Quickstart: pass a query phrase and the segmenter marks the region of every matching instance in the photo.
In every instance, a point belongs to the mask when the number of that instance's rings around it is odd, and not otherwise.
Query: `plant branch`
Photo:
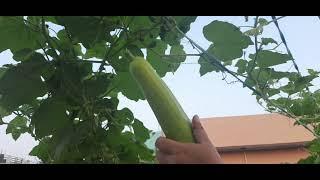
[[[287,16],[281,16],[275,19],[273,19],[266,24],[269,24],[273,22],[277,21]]]
[[[280,37],[286,48],[288,54],[292,59],[292,61],[296,70],[301,77],[301,74],[297,65],[289,48],[288,47],[286,40],[278,24],[277,19],[275,16],[272,16],[273,21],[278,30],[278,31],[280,35]]]
[[[253,74],[251,74],[255,66],[256,61],[258,56],[258,53],[262,46],[262,43],[259,48],[258,50],[258,48],[257,35],[254,36],[255,46],[255,53],[256,51],[252,66],[248,73],[248,76],[252,78],[253,80],[252,75]],[[258,17],[260,16],[256,16],[255,22],[254,24],[254,28],[256,28],[258,23]]]
[[[50,37],[46,31],[45,22],[43,15],[41,18],[42,23],[41,24],[42,29],[42,33],[44,36],[47,42],[51,49],[53,49],[54,55],[56,59],[59,59],[59,57],[56,51],[55,52],[55,48],[53,48],[53,46],[50,41]]]

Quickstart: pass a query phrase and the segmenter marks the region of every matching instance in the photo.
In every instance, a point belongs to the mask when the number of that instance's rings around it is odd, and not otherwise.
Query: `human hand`
[[[197,143],[182,143],[162,137],[159,137],[156,142],[156,146],[158,149],[156,153],[156,157],[160,164],[221,164],[222,162],[221,158],[216,148],[211,142],[201,124],[197,115],[195,115],[192,120],[192,124],[193,132],[196,142]]]

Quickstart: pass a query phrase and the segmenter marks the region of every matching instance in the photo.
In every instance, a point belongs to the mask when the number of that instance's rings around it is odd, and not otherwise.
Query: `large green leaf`
[[[38,145],[34,147],[33,148],[30,152],[29,155],[33,156],[37,156],[41,161],[45,163],[50,161],[51,159],[51,139],[48,138],[44,138],[44,139],[40,141]]]
[[[3,50],[9,49],[12,51],[16,51],[27,48],[34,49],[38,49],[41,47],[38,45],[43,45],[44,39],[41,33],[39,33],[40,29],[36,26],[32,26],[25,23],[23,17],[24,16],[0,16],[0,40],[1,38],[0,47],[0,52],[5,51]]]
[[[258,66],[263,68],[268,67],[285,63],[290,60],[291,60],[290,56],[286,54],[282,54],[277,52],[273,52],[268,50],[263,50],[257,53],[259,54],[257,55],[256,60]],[[249,58],[254,59],[255,59],[256,54],[251,54],[250,53]]]
[[[206,39],[214,43],[209,47],[208,51],[214,55],[222,61],[229,61],[242,56],[243,54],[243,49],[247,48],[248,46],[253,44],[253,43],[249,37],[245,35],[234,25],[226,22],[218,21],[214,21],[204,27],[203,29],[203,33]]]
[[[41,54],[36,53],[30,57],[30,59],[9,68],[5,72],[0,79],[0,93],[2,96],[0,100],[0,104],[6,109],[10,112],[16,108],[20,105],[27,104],[36,98],[42,96],[46,93],[46,89],[45,85],[42,81],[40,76],[44,74],[48,68],[48,65]]]
[[[140,100],[139,99],[143,100],[145,99],[144,96],[136,82],[133,78],[129,72],[118,72],[114,80],[113,81],[112,86],[114,87],[125,96],[129,99],[136,101]]]
[[[250,74],[250,77],[245,80],[247,81],[245,81],[248,85],[252,86],[256,85],[256,81],[260,87],[261,88],[262,88],[267,85],[271,85],[275,83],[279,80],[285,77],[290,75],[290,73],[288,72],[275,71],[273,68],[262,68],[258,69],[253,69]],[[247,67],[247,71],[251,72],[249,71],[252,70],[248,68],[249,66]]]
[[[132,125],[136,139],[143,143],[150,138],[150,131],[144,126],[142,122],[137,119],[134,119],[134,123]]]
[[[30,57],[36,52],[34,51],[33,50],[28,48],[25,48],[17,51],[13,51],[12,54],[13,52],[13,59],[17,61],[23,61],[29,59],[30,59]]]
[[[156,43],[157,43],[155,47],[147,49],[147,59],[156,71],[160,77],[164,77],[165,76],[167,72],[175,72],[178,67],[178,64],[174,62],[174,63],[171,62],[165,58],[163,58],[164,55],[167,48],[167,44],[160,40],[157,40]]]
[[[221,70],[217,67],[213,65],[206,59],[204,58],[206,57],[201,56],[198,61],[199,65],[200,63],[200,68],[199,73],[200,71],[200,76],[206,75],[205,74],[213,71],[218,72]]]
[[[117,122],[115,123],[119,124],[118,123],[122,125],[127,125],[131,124],[131,123],[134,119],[133,113],[128,108],[124,108],[120,110],[118,110],[114,113],[114,117]]]
[[[171,60],[174,63],[180,63],[185,61],[186,59],[186,54],[184,50],[182,45],[174,45],[176,46],[172,46],[170,50],[170,52],[171,58],[170,56],[169,61]]]
[[[7,134],[11,133],[14,140],[17,140],[20,136],[22,134],[28,131],[27,123],[27,119],[23,117],[19,116],[18,116],[11,120],[7,127],[6,131],[6,135]]]
[[[82,44],[83,42],[84,47],[88,48],[92,47],[97,43],[102,41],[106,41],[110,40],[111,36],[109,32],[115,29],[115,27],[109,26],[111,25],[106,22],[108,21],[104,21],[103,17],[98,16],[56,16],[56,21],[61,25],[65,26],[70,33],[73,37],[73,38],[77,38]],[[108,19],[110,18],[114,20],[113,22],[116,22],[116,18],[115,20],[114,17],[104,17],[104,18]]]
[[[43,101],[40,106],[35,112],[32,117],[32,122],[35,126],[35,132],[38,137],[42,137],[50,135],[69,125],[70,125],[71,121],[70,122],[66,113],[66,103],[60,100],[60,99],[56,97],[52,97]]]

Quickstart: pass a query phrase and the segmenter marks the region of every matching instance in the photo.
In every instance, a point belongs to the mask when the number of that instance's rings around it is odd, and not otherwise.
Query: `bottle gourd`
[[[130,61],[129,69],[131,74],[135,80],[142,91],[144,95],[155,115],[166,137],[176,141],[190,143],[195,142],[192,131],[191,124],[190,120],[173,94],[165,83],[160,77],[149,63],[149,62],[142,57],[133,57],[132,63]]]

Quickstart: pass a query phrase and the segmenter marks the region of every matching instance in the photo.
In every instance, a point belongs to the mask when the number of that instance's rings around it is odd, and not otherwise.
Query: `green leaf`
[[[139,99],[143,100],[145,99],[143,94],[139,87],[129,72],[118,72],[113,81],[112,86],[115,87],[116,87],[116,89],[129,99],[136,101],[140,100]]]
[[[0,80],[0,93],[2,96],[0,100],[0,104],[10,112],[11,112],[20,105],[27,104],[33,100],[38,97],[42,97],[46,92],[46,88],[40,77],[43,73],[48,67],[48,65],[41,54],[35,53],[30,59],[9,68],[6,71],[2,76]]]
[[[147,16],[134,16],[132,22],[129,27],[130,31],[129,37],[137,40],[131,44],[133,44],[140,48],[152,48],[155,42],[154,42],[159,35],[160,30],[159,28],[155,28],[155,23],[151,21],[149,17]]]
[[[290,108],[290,110],[295,116],[299,116],[303,115],[303,106],[301,102],[301,100],[295,100]]]
[[[54,16],[44,16],[44,18],[46,22],[50,22],[56,24],[58,24]]]
[[[180,41],[183,37],[183,35],[178,32],[174,27],[165,27],[165,25],[162,25],[160,29],[161,32],[160,33],[161,40],[162,40],[172,46],[181,44],[180,43]],[[172,16],[172,17],[176,23],[177,27],[184,33],[187,33],[190,29],[190,25],[195,21],[197,17],[195,16]]]
[[[280,106],[280,107],[289,108],[289,106],[291,106],[293,102],[291,99],[280,97],[280,98],[273,100],[271,100],[272,102]]]
[[[309,75],[307,76],[300,77],[295,81],[294,82],[296,89],[302,90],[304,88],[311,85],[310,82],[314,80],[314,79],[318,77],[318,76]]]
[[[41,161],[45,163],[46,162],[47,162],[51,160],[50,155],[51,157],[51,146],[50,141],[52,140],[48,138],[44,138],[44,139],[40,141],[38,145],[36,146],[30,151],[29,155],[33,156],[37,156],[37,157],[42,160]]]
[[[315,98],[311,95],[307,95],[303,97],[302,104],[302,111],[304,115],[311,115],[315,114],[318,109],[317,103]]]
[[[308,147],[308,151],[309,150],[314,153],[320,153],[320,140],[318,139],[316,139],[312,141],[310,146]]]
[[[259,85],[262,89],[264,86],[271,85],[278,81],[280,79],[285,77],[289,75],[291,73],[286,72],[274,71],[274,69],[270,68],[261,68],[257,69],[253,69],[251,72],[251,76],[255,81],[252,81],[251,78],[247,78],[245,82],[252,86],[256,85],[256,81]],[[250,69],[246,69],[248,70],[246,71],[250,71]],[[249,68],[249,66],[247,67]],[[249,63],[250,65],[250,62]]]
[[[318,76],[320,73],[319,71],[316,71],[312,69],[307,69],[308,73],[312,76],[314,76],[318,77]]]
[[[113,97],[109,99],[108,98],[98,99],[96,103],[95,104],[95,113],[99,113],[101,111],[99,110],[106,111],[112,111],[116,109],[117,109],[119,101],[117,98]]]
[[[16,117],[11,121],[10,122],[7,127],[6,131],[6,135],[7,134],[11,133],[14,140],[17,140],[20,136],[22,134],[28,131],[27,123],[27,119],[23,117],[18,116]]]
[[[90,97],[94,98],[106,92],[109,88],[109,86],[111,82],[111,78],[110,74],[100,74],[102,75],[97,75],[93,76],[89,79],[84,80],[85,91],[87,96]]]
[[[256,36],[261,35],[261,34],[263,30],[261,26],[258,26],[258,27],[250,29],[244,32],[245,35],[250,36]]]
[[[149,62],[153,67],[161,78],[165,76],[167,72],[175,72],[178,67],[176,66],[174,67],[172,63],[169,62],[161,56],[165,55],[165,51],[167,48],[167,44],[160,40],[157,40],[156,43],[156,47],[147,49],[147,57],[146,57]]]
[[[40,48],[39,43],[41,44],[45,41],[41,33],[37,32],[39,28],[24,23],[23,16],[0,16],[0,40],[1,38],[0,47],[0,52],[5,51],[3,50],[9,49],[12,51],[16,51],[27,48],[34,49],[38,49]]]
[[[69,35],[65,29],[61,29],[57,34],[58,39],[55,40],[53,46],[55,49],[59,50],[61,58],[67,58],[65,59],[75,58],[78,56],[83,56],[83,54],[81,50],[81,47],[78,40],[75,37],[74,39]]]
[[[259,24],[263,26],[268,25],[268,21],[264,18],[259,18],[258,21]]]
[[[80,139],[79,134],[76,134],[71,126],[66,126],[58,131],[52,138],[52,144],[54,148],[54,158],[58,160],[60,160],[61,156],[68,154],[69,153],[65,151],[74,143],[77,142],[79,142]]]
[[[173,62],[178,63],[184,62],[186,59],[186,54],[184,50],[182,45],[174,45],[176,46],[172,46],[170,50],[170,56],[171,54],[170,60],[171,58]]]
[[[0,78],[4,75],[7,69],[8,68],[0,67]]]
[[[87,49],[86,54],[85,52],[84,58],[86,58],[86,59],[95,57],[96,58],[103,59],[106,53],[107,49],[106,43],[105,42],[101,42],[99,43],[95,43],[93,47],[89,49]]]
[[[278,42],[271,38],[261,38],[261,41],[262,45],[269,45],[267,44],[273,43],[278,45]]]
[[[111,62],[110,60],[109,62],[115,70],[117,72],[128,72],[129,70],[130,59],[129,59],[125,57],[122,57],[118,58],[112,58]]]
[[[290,95],[294,94],[301,91],[307,87],[312,86],[312,84],[310,82],[318,76],[309,75],[307,76],[299,77],[301,76],[293,77],[289,77],[289,78],[291,81],[286,85],[279,88],[284,92],[289,94]],[[293,74],[294,76],[297,74]]]
[[[145,28],[150,28],[154,24],[150,19],[148,16],[135,16],[131,18],[134,18],[130,20],[132,20],[132,22],[129,27],[130,27],[130,31],[135,32],[140,31]]]
[[[0,120],[4,117],[10,115],[10,114],[7,110],[0,106]],[[1,123],[0,125],[2,125]]]
[[[235,65],[237,68],[238,66],[237,72],[241,74],[243,74],[246,70],[246,69],[248,62],[242,59],[240,59],[240,61],[239,59]]]
[[[84,47],[88,48],[92,47],[97,43],[103,41],[108,41],[111,37],[110,33],[107,33],[115,29],[115,27],[111,27],[106,21],[103,21],[103,17],[91,16],[56,16],[55,18],[59,24],[65,26],[68,30],[72,36],[73,38],[77,38],[83,45]],[[108,18],[110,17],[105,17]]]
[[[256,61],[259,67],[265,68],[266,67],[270,67],[276,65],[282,64],[287,62],[287,61],[291,60],[290,56],[286,54],[282,54],[277,52],[274,52],[266,50],[259,51],[256,59]],[[249,58],[254,59],[255,59],[255,54],[251,54],[250,53]]]
[[[195,21],[197,17],[198,16],[173,16],[174,20],[175,20],[177,25],[182,32],[187,33],[190,29],[190,27],[191,23],[195,22]]]
[[[205,74],[213,71],[218,72],[221,70],[217,67],[208,62],[207,58],[206,60],[203,56],[201,56],[198,61],[199,65],[200,63],[200,68],[199,73],[200,71],[200,76],[206,75]]]
[[[271,97],[275,95],[280,93],[280,90],[278,89],[273,89],[271,88],[267,90],[267,93],[269,97]]]
[[[35,126],[35,132],[38,137],[42,137],[53,134],[55,132],[69,125],[70,125],[67,114],[66,113],[66,103],[62,101],[56,97],[52,97],[43,101],[40,106],[35,112],[32,117],[32,122]]]
[[[214,55],[222,61],[226,61],[233,60],[233,59],[241,57],[243,54],[243,49],[247,48],[248,46],[253,44],[253,43],[249,37],[245,35],[234,25],[226,22],[218,21],[214,21],[204,27],[203,29],[203,33],[206,39],[214,43],[209,47],[208,51]]]
[[[28,59],[30,59],[30,58],[35,52],[31,49],[23,49],[16,51],[12,52],[13,54],[13,59],[17,61],[24,61]]]
[[[142,122],[137,119],[134,119],[134,123],[132,125],[136,139],[143,143],[150,138],[150,131],[144,126]]]
[[[129,125],[134,119],[133,113],[128,108],[124,108],[120,110],[115,111],[114,117],[116,118],[117,123],[121,124],[122,125]]]
[[[315,156],[310,155],[309,157],[302,159],[298,161],[298,164],[314,164],[315,161],[317,157]]]

